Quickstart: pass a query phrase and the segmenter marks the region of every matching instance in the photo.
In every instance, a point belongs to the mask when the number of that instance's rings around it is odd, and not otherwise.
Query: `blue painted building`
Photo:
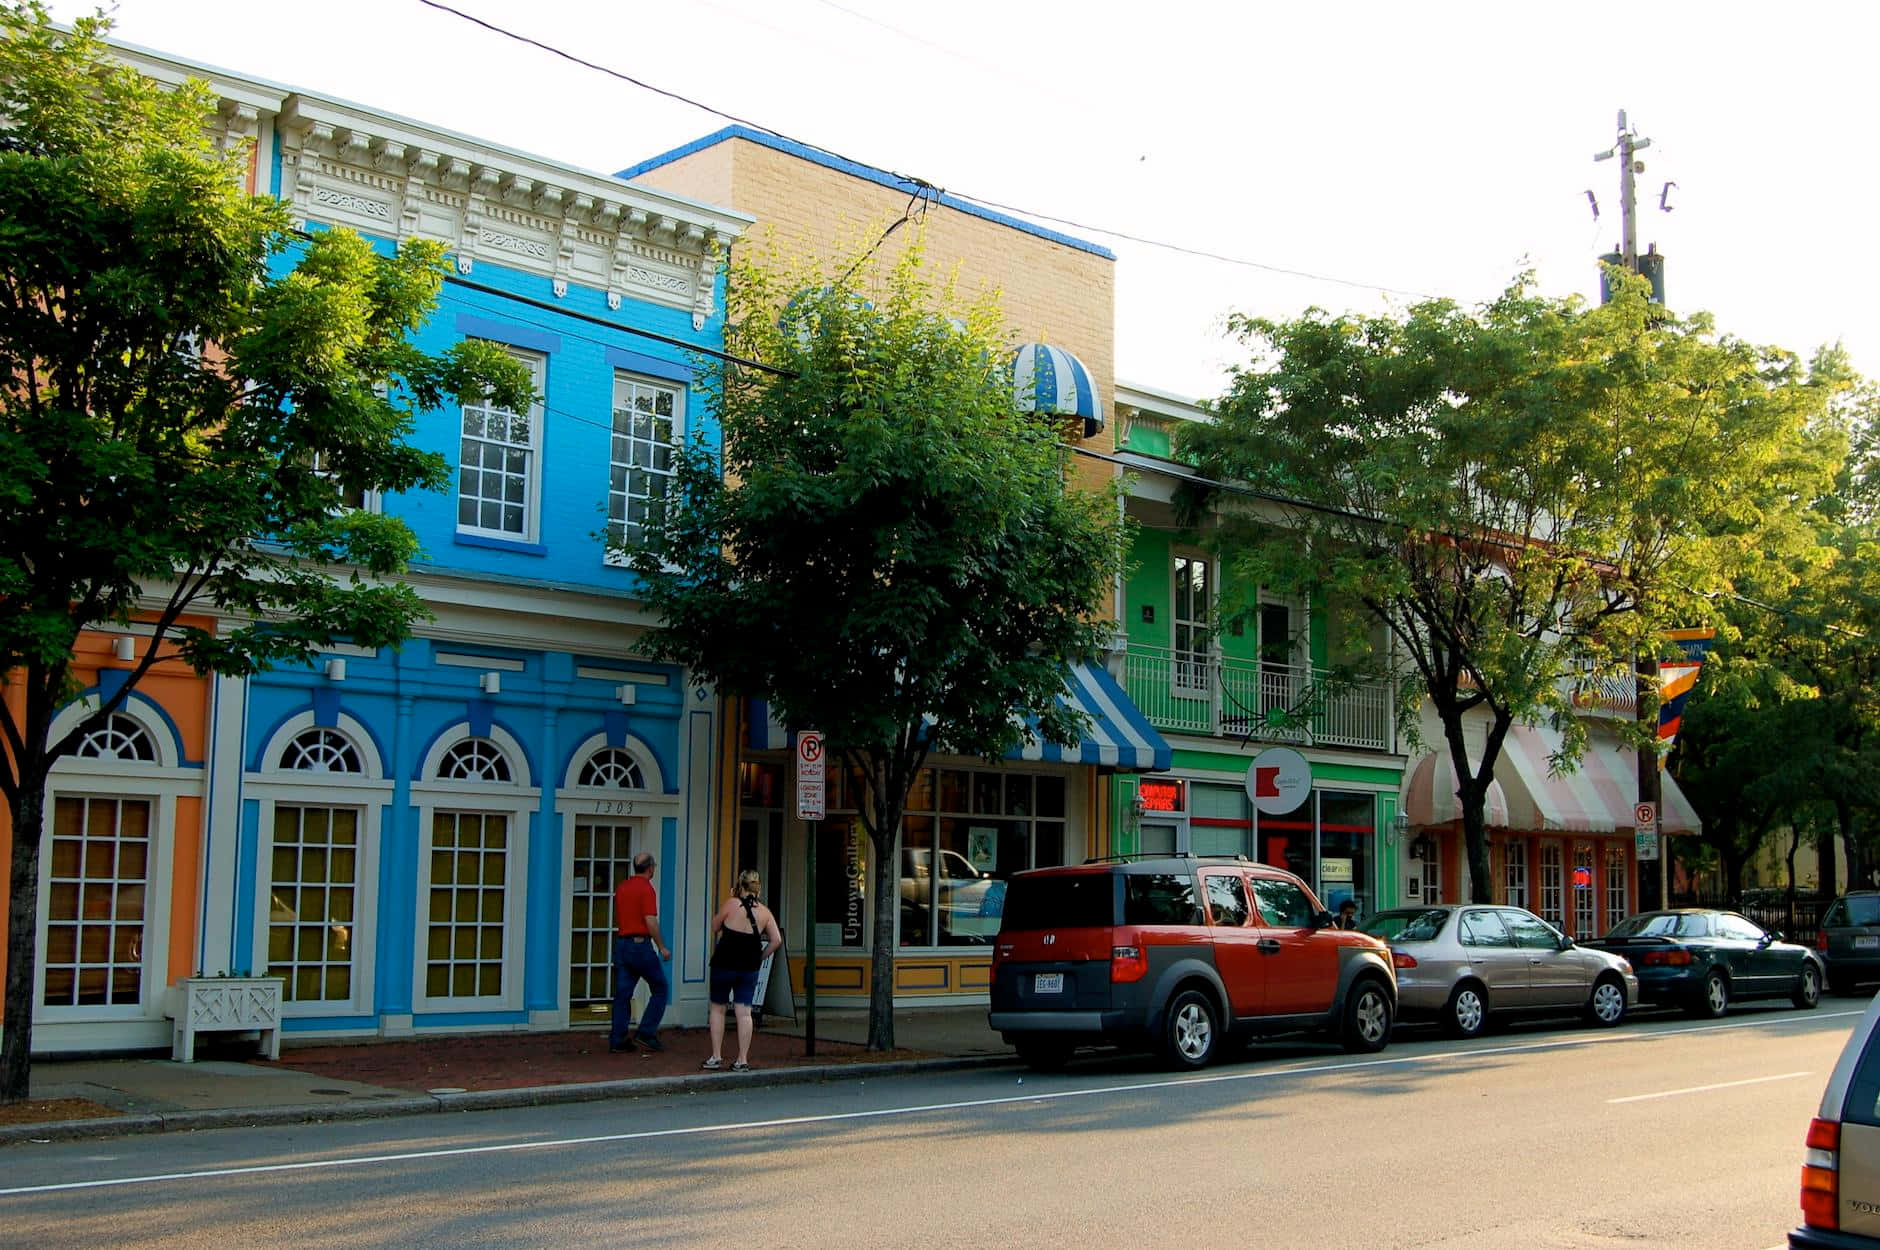
[[[722,256],[750,218],[341,102],[211,75],[224,97],[225,142],[253,142],[256,186],[285,200],[308,230],[350,226],[388,249],[413,236],[445,241],[456,268],[418,345],[434,353],[465,337],[499,343],[532,369],[542,402],[525,414],[475,404],[419,414],[413,441],[451,462],[450,490],[349,501],[405,518],[423,547],[407,578],[435,614],[401,650],[335,647],[312,668],[214,682],[196,972],[280,976],[289,1034],[396,1034],[437,1029],[555,1028],[603,1015],[610,992],[610,893],[637,851],[655,853],[678,1022],[702,1021],[719,699],[679,670],[637,656],[634,641],[649,626],[631,572],[609,560],[602,536],[630,532],[670,482],[673,448],[695,434],[714,440],[697,383],[704,352],[721,346]]]

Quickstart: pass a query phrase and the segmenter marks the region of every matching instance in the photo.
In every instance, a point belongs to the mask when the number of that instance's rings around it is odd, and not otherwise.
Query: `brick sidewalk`
[[[479,1091],[698,1073],[710,1052],[708,1030],[667,1027],[660,1031],[664,1052],[610,1053],[605,1029],[368,1040],[352,1043],[284,1047],[279,1061],[254,1060],[259,1065],[420,1093],[443,1089]],[[819,1039],[814,1057],[805,1055],[803,1038],[759,1031],[751,1044],[751,1063],[755,1069],[797,1067],[816,1064],[932,1058],[927,1052],[903,1049],[870,1053],[856,1044]],[[735,1079],[728,1066],[736,1058],[735,1026],[728,1020],[724,1053],[726,1079]]]

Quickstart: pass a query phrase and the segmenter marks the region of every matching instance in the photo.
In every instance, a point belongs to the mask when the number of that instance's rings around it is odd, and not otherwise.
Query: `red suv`
[[[1303,881],[1287,871],[1242,859],[1163,856],[1117,859],[1017,873],[1009,880],[993,957],[990,1022],[1034,1069],[1060,1067],[1080,1044],[1152,1046],[1179,1068],[1201,1068],[1231,1042],[1282,1032],[1319,1031],[1338,1037],[1349,1051],[1373,1052],[1388,1044],[1398,994],[1388,946],[1360,932],[1339,930]]]

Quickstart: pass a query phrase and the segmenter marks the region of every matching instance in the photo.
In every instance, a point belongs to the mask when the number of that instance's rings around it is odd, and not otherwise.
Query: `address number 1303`
[[[601,815],[630,815],[634,813],[635,807],[633,800],[617,799],[603,799],[594,801],[594,814]]]

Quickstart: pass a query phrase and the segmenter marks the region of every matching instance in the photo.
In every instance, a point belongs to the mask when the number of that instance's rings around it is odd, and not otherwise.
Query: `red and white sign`
[[[1312,785],[1311,766],[1302,754],[1290,748],[1276,747],[1264,750],[1254,758],[1247,772],[1245,784],[1246,792],[1258,811],[1275,815],[1294,812],[1309,799]]]
[[[797,816],[806,821],[822,821],[826,816],[825,761],[822,735],[816,731],[798,731],[795,748]]]
[[[1640,802],[1635,805],[1635,829],[1636,833],[1656,832],[1656,804],[1651,802]]]
[[[1139,782],[1138,795],[1143,812],[1176,813],[1186,810],[1184,781],[1176,779],[1153,779],[1145,778]]]

